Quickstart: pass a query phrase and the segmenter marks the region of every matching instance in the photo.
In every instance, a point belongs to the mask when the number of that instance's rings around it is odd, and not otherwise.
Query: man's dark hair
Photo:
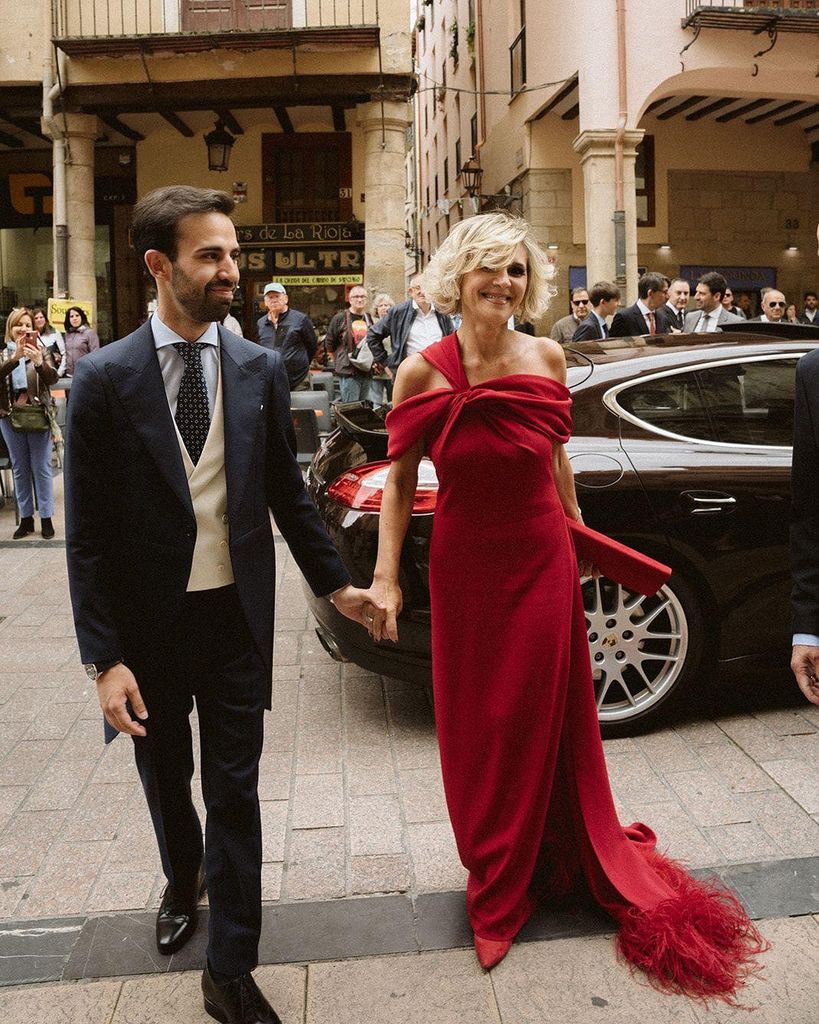
[[[721,299],[725,291],[728,286],[725,277],[717,272],[709,272],[698,278],[698,284],[702,284],[709,288],[712,294],[719,294]]]
[[[180,185],[164,187],[150,192],[135,205],[131,231],[133,246],[139,259],[143,262],[146,251],[154,249],[163,252],[173,263],[177,256],[177,225],[180,220],[188,215],[215,212],[230,215],[235,205],[233,198],[224,191]]]
[[[581,292],[587,292],[587,288],[584,286],[577,286],[572,289],[570,296],[572,299]]]
[[[812,290],[807,290],[803,295],[803,301],[807,300],[810,296],[811,297],[819,299],[819,296],[816,291]]]
[[[690,289],[690,284],[687,279],[680,277],[676,277],[671,280],[669,284],[669,288],[678,282],[686,284]]]
[[[595,307],[602,301],[609,301],[616,298],[619,299],[621,295],[620,291],[616,286],[609,282],[605,281],[601,281],[594,284],[589,293],[591,305]]]
[[[662,291],[665,286],[665,276],[658,272],[653,272],[649,271],[639,278],[638,283],[638,296],[641,300],[647,298],[649,291]]]

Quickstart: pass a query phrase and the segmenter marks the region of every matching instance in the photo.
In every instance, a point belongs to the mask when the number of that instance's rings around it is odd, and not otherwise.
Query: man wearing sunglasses
[[[780,323],[784,318],[785,310],[787,305],[785,296],[781,291],[771,288],[764,293],[761,304],[763,312],[759,317],[753,319],[757,322],[761,322]]]
[[[591,309],[588,291],[584,288],[574,288],[571,294],[571,302],[572,312],[555,323],[550,332],[549,337],[563,345],[571,341],[580,324],[588,315]]]

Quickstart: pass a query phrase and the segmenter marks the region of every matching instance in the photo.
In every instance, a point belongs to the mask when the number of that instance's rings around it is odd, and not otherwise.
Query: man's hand
[[[376,610],[380,608],[376,603],[370,591],[355,587],[348,585],[331,595],[331,600],[337,610],[347,617],[362,624],[372,634],[373,617]]]
[[[144,720],[148,718],[148,712],[141,695],[135,676],[124,664],[120,663],[102,673],[97,680],[97,689],[99,702],[107,722],[120,732],[136,736],[146,736],[146,730],[140,723],[131,718],[126,707],[126,702],[130,701],[133,710],[138,719]]]
[[[806,645],[794,645],[792,649],[791,667],[800,688],[805,696],[811,703],[819,705],[819,647]]]

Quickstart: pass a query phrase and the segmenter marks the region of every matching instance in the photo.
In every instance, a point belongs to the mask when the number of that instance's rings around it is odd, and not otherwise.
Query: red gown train
[[[514,938],[531,913],[538,897],[565,899],[582,881],[619,926],[618,950],[630,963],[645,970],[655,985],[691,995],[733,1001],[765,943],[733,895],[691,878],[683,868],[656,852],[656,835],[645,825],[620,826],[612,799],[598,725],[576,555],[551,472],[552,442],[566,443],[571,432],[570,391],[557,381],[530,374],[504,376],[470,387],[463,369],[457,335],[452,335],[422,352],[451,385],[403,401],[387,416],[390,458],[398,457],[422,437],[439,476],[439,488],[430,555],[433,679],[436,718],[446,799],[461,860],[468,870],[467,909],[474,933],[494,941]]]

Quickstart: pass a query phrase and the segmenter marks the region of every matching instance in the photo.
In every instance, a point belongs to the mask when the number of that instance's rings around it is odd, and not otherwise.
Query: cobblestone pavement
[[[268,901],[311,901],[366,894],[463,889],[465,880],[445,810],[429,692],[330,661],[313,632],[295,565],[281,543],[273,710],[268,714],[260,788],[264,834],[264,898]],[[61,520],[56,542],[10,542],[14,515],[7,507],[0,517],[0,920],[39,919],[156,907],[162,884],[152,831],[134,769],[130,742],[121,737],[105,749],[95,693],[79,666],[68,602]],[[607,741],[606,754],[621,819],[646,821],[658,832],[662,849],[696,867],[813,856],[819,851],[819,708],[795,702],[791,707],[705,718],[641,737]]]

